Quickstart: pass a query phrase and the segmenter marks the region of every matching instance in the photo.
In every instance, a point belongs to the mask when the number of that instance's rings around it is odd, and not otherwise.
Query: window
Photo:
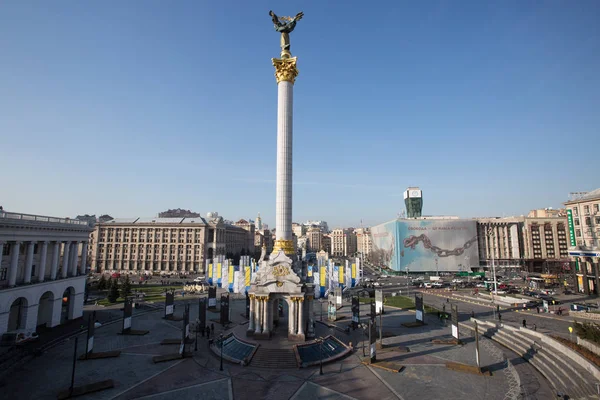
[[[586,226],[590,226],[591,224],[591,217],[585,217],[585,224]]]
[[[576,219],[574,219],[574,224],[577,226],[581,225],[580,224],[580,222],[578,218]]]
[[[6,280],[7,278],[7,273],[8,269],[6,268],[2,268],[4,269],[0,269],[0,281]]]
[[[576,237],[581,237],[581,231],[580,229],[576,229]]]
[[[600,217],[595,217],[595,223],[596,225],[600,225]]]
[[[2,255],[4,256],[8,256],[10,255],[10,251],[11,245],[10,245],[7,243],[5,243],[3,247]]]
[[[598,203],[594,204],[593,207],[594,213],[596,213],[600,212],[600,204]]]
[[[578,216],[578,207],[574,207],[573,210],[573,212],[574,216]]]

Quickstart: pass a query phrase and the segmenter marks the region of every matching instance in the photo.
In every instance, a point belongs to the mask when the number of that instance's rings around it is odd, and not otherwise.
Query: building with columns
[[[6,212],[0,212],[0,334],[21,330],[31,331],[54,327],[68,320],[82,317],[87,270],[88,241],[91,230],[87,222],[71,219]]]
[[[576,281],[576,285],[578,292],[587,294],[600,293],[600,188],[589,192],[572,193],[570,200],[564,203],[567,210],[567,222],[569,230],[568,239],[568,254],[574,266],[573,271]]]
[[[537,273],[551,275],[556,275],[568,270],[567,218],[561,214],[544,213],[540,210],[533,210],[527,217],[477,218],[477,229],[480,263],[481,267],[489,268],[492,264],[492,254],[496,268],[513,268],[517,271],[523,269],[530,273]],[[544,216],[546,215],[562,215],[560,216]]]
[[[317,252],[322,250],[322,240],[323,234],[318,227],[314,226],[309,229],[306,235],[307,239],[307,251],[312,252]]]

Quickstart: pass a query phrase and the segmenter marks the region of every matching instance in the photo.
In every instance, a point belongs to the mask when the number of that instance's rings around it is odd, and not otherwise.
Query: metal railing
[[[81,221],[76,219],[64,218],[51,217],[47,216],[42,216],[29,214],[8,212],[3,212],[3,210],[0,214],[0,218],[20,220],[29,221],[44,222],[66,224],[76,225],[80,225],[84,226],[89,224],[85,221]]]

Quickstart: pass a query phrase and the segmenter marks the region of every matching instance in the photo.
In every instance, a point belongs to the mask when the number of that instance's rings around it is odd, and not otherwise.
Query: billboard
[[[476,221],[472,220],[446,219],[397,219],[371,228],[373,244],[373,251],[376,263],[397,272],[405,272],[407,268],[412,272],[440,271],[444,272],[471,271],[471,265],[478,266],[479,262]]]

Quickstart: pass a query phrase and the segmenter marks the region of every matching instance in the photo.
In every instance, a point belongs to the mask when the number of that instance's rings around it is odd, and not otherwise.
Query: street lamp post
[[[223,333],[221,333],[220,336],[220,345],[221,349],[220,356],[220,371],[223,371],[223,337]]]
[[[409,296],[410,295],[409,290],[409,269],[407,266],[406,271],[406,282],[407,292],[407,296]]]
[[[199,321],[197,318],[196,323],[195,341],[195,351],[199,350],[198,349],[198,335],[199,325]]]
[[[495,237],[493,228],[491,227],[490,226],[487,233],[488,237],[492,240],[491,250],[492,256],[492,267],[494,286],[494,293],[497,294],[497,281],[495,269],[494,255],[495,251],[494,246],[494,241]]]

